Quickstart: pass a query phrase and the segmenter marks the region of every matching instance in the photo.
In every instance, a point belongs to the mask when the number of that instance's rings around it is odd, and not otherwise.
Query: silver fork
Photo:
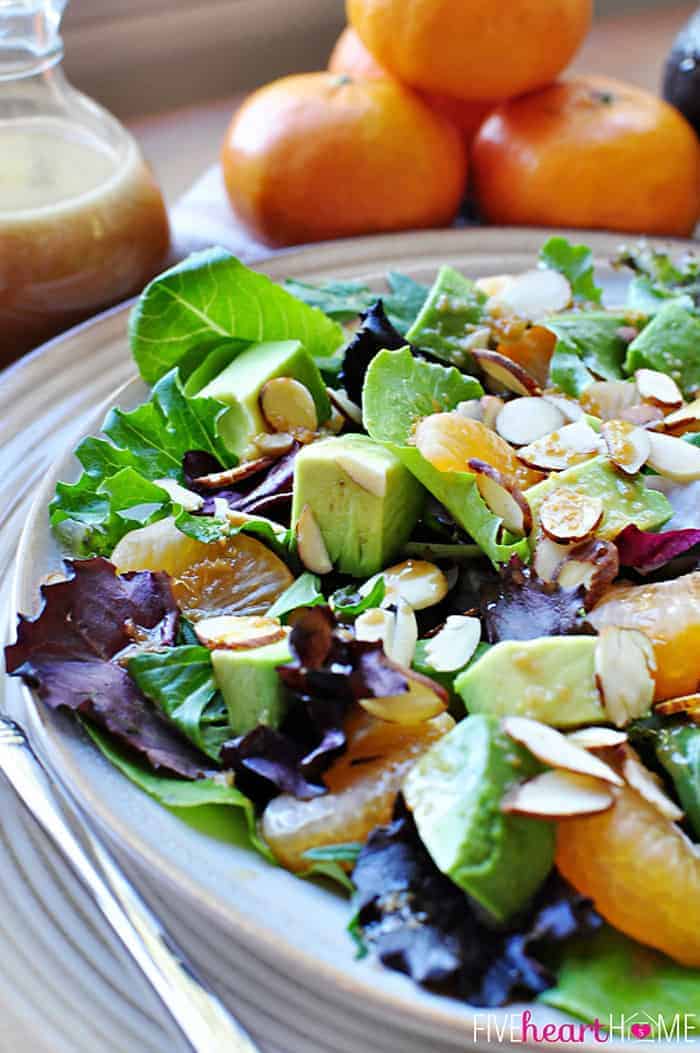
[[[56,791],[44,766],[31,746],[23,729],[10,719],[0,714],[0,770],[33,817],[63,855],[91,895],[96,905],[134,959],[170,1014],[193,1053],[262,1053],[247,1033],[200,978],[149,907],[123,874],[111,855],[92,830],[82,810],[65,786],[59,786],[62,801],[79,823],[93,856],[94,862],[74,833],[56,797]]]

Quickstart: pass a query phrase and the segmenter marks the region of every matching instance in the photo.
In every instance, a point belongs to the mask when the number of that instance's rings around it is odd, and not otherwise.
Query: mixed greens
[[[430,987],[488,1007],[535,996],[590,1021],[633,1010],[666,1020],[700,998],[700,271],[696,260],[677,262],[645,245],[622,252],[616,264],[632,272],[626,304],[605,305],[589,249],[555,236],[530,272],[470,279],[445,265],[430,288],[393,272],[382,295],[359,281],[275,284],[218,248],[196,255],[150,283],[130,317],[134,360],[152,394],[135,410],[111,409],[98,436],[84,439],[75,452],[83,470],[76,482],[59,482],[50,510],[51,526],[66,552],[65,574],[42,585],[43,608],[35,618],[20,616],[16,642],[6,649],[7,670],[30,684],[47,707],[73,709],[100,751],[132,781],[178,815],[219,814],[217,829],[299,875],[329,877],[354,896],[350,932],[360,951]]]

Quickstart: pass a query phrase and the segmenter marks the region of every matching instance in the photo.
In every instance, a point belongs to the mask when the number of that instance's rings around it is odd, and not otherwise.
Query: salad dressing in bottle
[[[163,265],[169,244],[168,221],[162,197],[133,137],[106,111],[70,86],[61,71],[62,44],[58,31],[66,0],[0,0],[0,366],[69,326],[137,292]]]

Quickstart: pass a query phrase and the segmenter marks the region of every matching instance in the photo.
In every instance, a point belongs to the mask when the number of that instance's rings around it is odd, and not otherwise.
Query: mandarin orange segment
[[[657,663],[655,700],[659,701],[695,693],[700,686],[700,572],[694,572],[673,580],[642,585],[617,585],[610,589],[589,615],[589,620],[598,631],[605,625],[615,625],[622,628],[638,629],[650,639],[653,645]]]
[[[526,329],[518,339],[505,339],[498,344],[498,352],[519,364],[544,387],[547,382],[551,360],[556,342],[556,337],[553,332],[541,326],[533,326]]]
[[[310,848],[349,842],[364,842],[373,828],[390,821],[396,797],[408,770],[429,747],[454,726],[454,721],[446,714],[414,726],[385,723],[371,716],[358,706],[351,713],[345,726],[348,742],[347,751],[334,762],[323,777],[330,793],[310,801],[299,801],[288,795],[277,797],[268,806],[263,816],[262,832],[279,862],[294,872],[309,869],[310,861],[303,856]]]
[[[609,811],[592,816],[563,820],[558,824],[556,865],[565,878],[582,894],[592,899],[598,912],[620,931],[642,943],[654,947],[687,966],[700,968],[700,856],[680,828],[665,817],[630,787],[615,791],[616,803]]]
[[[542,474],[524,465],[519,461],[513,448],[495,432],[480,422],[466,418],[455,412],[435,414],[423,419],[417,425],[414,435],[415,445],[423,456],[437,469],[444,472],[469,472],[468,462],[472,459],[481,460],[495,468],[510,482],[516,484],[522,491],[545,478]]]

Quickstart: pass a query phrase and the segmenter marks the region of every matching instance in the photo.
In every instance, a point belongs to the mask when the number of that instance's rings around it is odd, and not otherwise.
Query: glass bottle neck
[[[68,0],[0,0],[0,81],[16,80],[37,75],[61,61],[63,54],[63,45],[59,30],[62,16]]]

